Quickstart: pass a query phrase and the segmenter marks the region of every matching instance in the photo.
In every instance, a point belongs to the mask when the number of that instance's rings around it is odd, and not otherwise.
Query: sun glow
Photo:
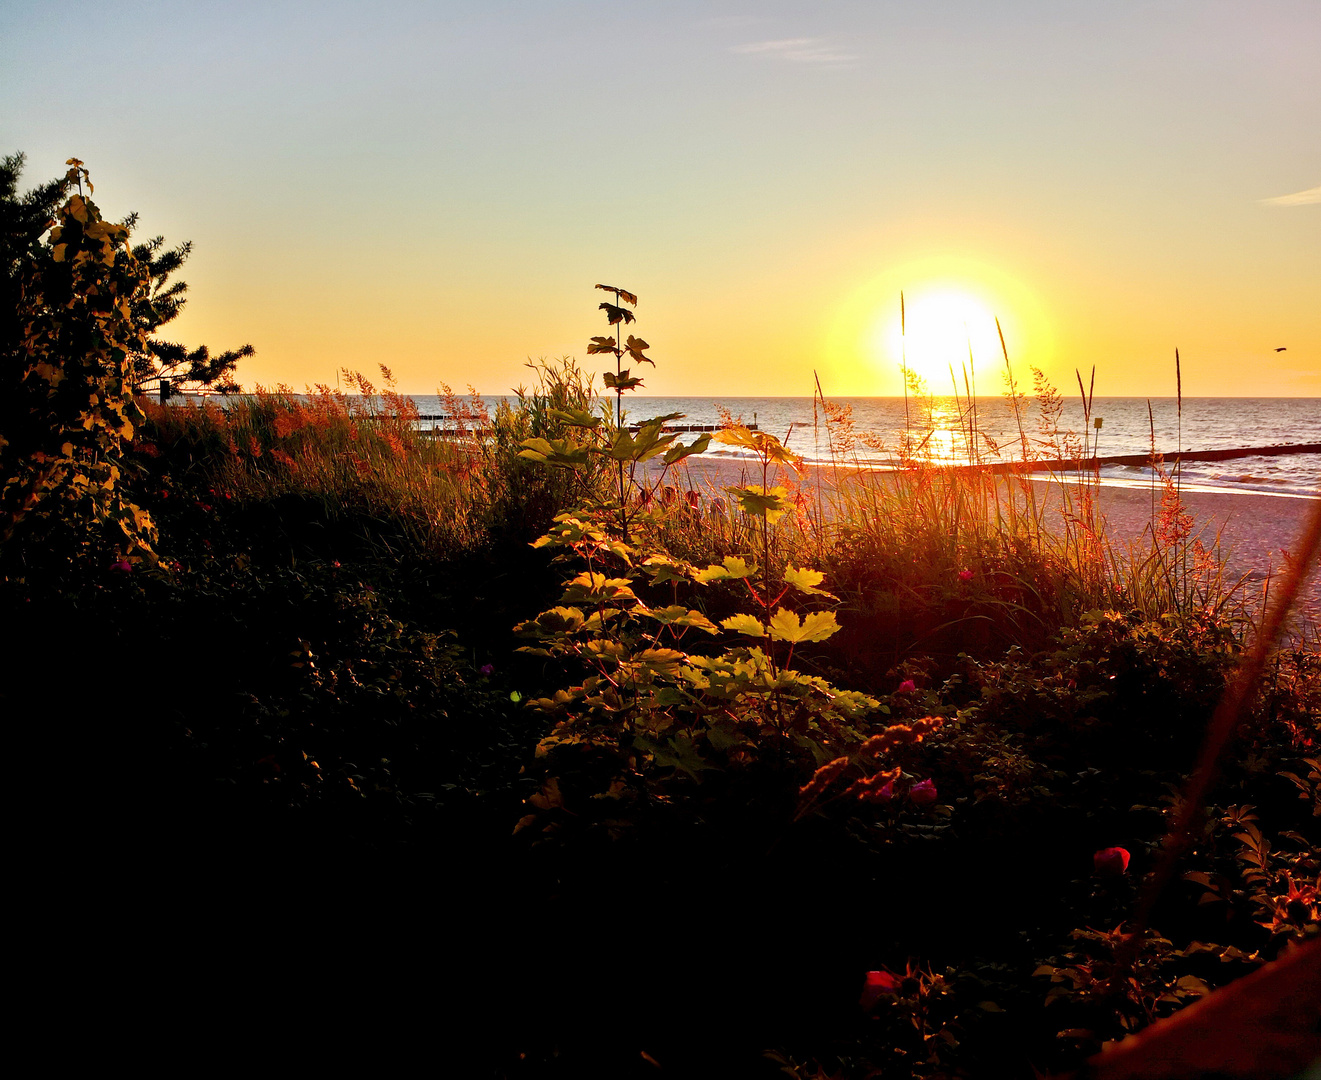
[[[989,262],[947,254],[897,264],[842,296],[832,315],[821,358],[824,379],[840,393],[866,395],[901,395],[904,391],[903,368],[924,382],[927,392],[942,397],[974,388],[979,396],[996,396],[1003,390],[1005,366],[997,320],[1016,376],[1030,380],[1029,366],[1041,367],[1054,379],[1054,341],[1050,318],[1035,291],[1017,276]],[[905,297],[901,315],[900,293]]]
[[[979,364],[984,372],[1002,360],[1000,337],[992,307],[972,292],[959,287],[940,286],[920,290],[910,297],[906,295],[900,312],[880,318],[874,330],[873,352],[880,357],[888,357],[925,382],[931,393],[948,394],[954,386],[961,395],[974,379]]]

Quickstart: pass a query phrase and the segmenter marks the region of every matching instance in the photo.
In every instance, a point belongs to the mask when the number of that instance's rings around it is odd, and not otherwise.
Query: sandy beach
[[[1283,553],[1294,549],[1309,514],[1321,500],[1245,491],[1211,491],[1199,489],[1181,493],[1184,506],[1195,522],[1195,532],[1209,548],[1217,539],[1230,577],[1247,579],[1246,589],[1259,593],[1270,575],[1278,576],[1284,562]],[[1121,549],[1141,539],[1152,521],[1152,494],[1148,488],[1103,485],[1099,490],[1099,505],[1110,542]],[[747,460],[710,453],[685,459],[686,468],[670,481],[682,488],[692,488],[709,495],[719,495],[727,486],[760,482],[760,472],[754,472]],[[832,489],[857,475],[856,470],[809,466],[792,477],[800,487],[814,488],[819,484],[827,496]],[[1300,596],[1296,612],[1313,625],[1321,625],[1321,577],[1314,566]],[[1046,480],[1032,482],[1049,495],[1053,485]],[[1060,520],[1048,512],[1048,520]]]

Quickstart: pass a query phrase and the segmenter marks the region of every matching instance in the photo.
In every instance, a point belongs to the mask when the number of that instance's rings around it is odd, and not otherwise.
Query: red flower
[[[961,582],[966,582],[971,581],[974,575],[972,570],[968,569],[965,569],[958,572],[958,577]]]
[[[915,682],[911,679],[905,679],[898,686],[897,692],[902,693],[912,692],[916,690]]]
[[[126,559],[122,559],[111,564],[110,569],[115,572],[126,573],[132,572],[134,566]]]
[[[934,781],[927,779],[916,783],[910,790],[910,797],[915,804],[924,808],[932,805],[938,800],[938,793]]]
[[[1130,861],[1130,853],[1122,847],[1110,847],[1096,852],[1094,856],[1094,869],[1097,876],[1110,877],[1120,876],[1126,872]]]
[[[489,664],[482,665],[479,669],[480,674],[484,676],[489,676],[493,673],[494,669],[493,665],[488,663]]]
[[[884,994],[897,993],[901,985],[901,979],[888,971],[881,970],[867,972],[859,1001],[859,1006],[866,1011],[870,1011]]]

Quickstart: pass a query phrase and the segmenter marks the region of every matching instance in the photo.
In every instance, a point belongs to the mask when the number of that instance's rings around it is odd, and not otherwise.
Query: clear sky
[[[683,2],[145,3],[7,1],[0,9],[0,151],[27,151],[29,184],[62,173],[67,156],[83,158],[108,216],[140,211],[142,234],[196,242],[185,275],[192,300],[174,335],[186,344],[257,346],[238,374],[242,383],[333,381],[336,368],[390,364],[405,391],[432,393],[440,380],[496,394],[525,379],[527,357],[584,355],[588,337],[604,332],[597,281],[639,293],[637,332],[653,344],[646,393],[706,395],[810,395],[814,369],[832,396],[899,393],[898,291],[908,294],[910,360],[939,392],[971,339],[981,390],[997,391],[998,344],[987,341],[988,311],[1000,316],[1015,363],[1040,365],[1067,389],[1075,367],[1097,366],[1097,394],[1172,395],[1174,347],[1182,350],[1185,394],[1321,395],[1321,1],[1003,0]]]

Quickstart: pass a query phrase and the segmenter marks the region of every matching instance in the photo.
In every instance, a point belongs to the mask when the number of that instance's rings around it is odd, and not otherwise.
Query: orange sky
[[[968,319],[981,392],[998,392],[999,353],[975,326],[998,314],[1016,364],[1041,366],[1063,387],[1095,363],[1098,395],[1172,395],[1174,348],[1182,351],[1185,395],[1321,395],[1321,10],[1314,2],[966,3],[930,4],[392,4],[377,12],[346,4],[161,8],[151,5],[10,5],[0,16],[0,133],[7,152],[27,151],[29,184],[59,173],[70,154],[86,160],[107,215],[140,211],[143,232],[196,243],[185,273],[192,299],[174,334],[186,344],[257,346],[238,374],[243,383],[333,381],[336,368],[390,364],[405,391],[431,393],[441,381],[498,394],[525,379],[528,357],[578,355],[602,328],[595,282],[618,284],[641,295],[636,331],[653,344],[645,391],[673,395],[810,395],[814,370],[829,395],[900,393],[894,322],[903,288],[915,313],[954,324],[927,328],[931,389],[949,388],[943,355]],[[68,79],[56,41],[76,33],[99,43],[78,80]]]

